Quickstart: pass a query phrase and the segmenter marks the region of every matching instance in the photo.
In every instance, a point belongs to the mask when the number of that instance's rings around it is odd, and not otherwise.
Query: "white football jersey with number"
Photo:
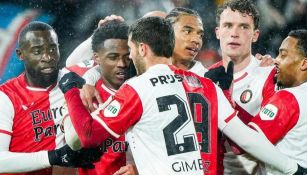
[[[126,132],[126,139],[129,143],[135,163],[137,167],[139,174],[150,175],[202,175],[210,169],[210,174],[216,174],[216,154],[217,124],[222,130],[235,114],[234,110],[218,88],[209,80],[198,76],[190,72],[178,69],[173,66],[163,65],[155,65],[150,68],[143,74],[137,77],[131,79],[124,83],[113,98],[108,103],[105,108],[99,111],[99,115],[92,115],[110,134],[117,138]],[[208,156],[204,159],[204,163],[212,161],[212,167],[205,167],[202,161],[198,139],[195,129],[193,119],[193,111],[199,117],[203,116],[208,123],[204,125],[208,127],[206,131],[207,137],[205,133],[199,138],[204,140],[203,146],[207,146]],[[210,108],[210,116],[204,115],[201,109],[206,107]],[[196,109],[196,111],[190,109],[190,103]],[[200,119],[196,118],[196,123]]]

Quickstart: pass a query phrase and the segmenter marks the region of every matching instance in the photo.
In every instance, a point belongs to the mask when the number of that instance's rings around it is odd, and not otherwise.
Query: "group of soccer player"
[[[251,0],[230,0],[218,8],[216,20],[216,35],[220,42],[222,60],[208,69],[204,68],[200,62],[194,60],[202,46],[204,33],[202,20],[196,11],[179,7],[168,13],[157,11],[146,14],[129,27],[121,16],[111,15],[100,21],[92,36],[76,48],[68,58],[66,67],[60,70],[58,65],[60,57],[57,34],[50,25],[40,22],[31,22],[20,32],[18,40],[19,46],[16,52],[25,65],[25,72],[0,86],[0,173],[43,174],[52,174],[55,166],[78,168],[78,174],[88,175],[155,174],[168,175],[173,174],[197,175],[212,174],[289,174],[302,175],[307,173],[307,111],[303,106],[303,100],[307,93],[307,30],[292,30],[281,44],[277,58],[273,60],[263,57],[256,58],[252,54],[252,43],[257,41],[259,34],[259,14]],[[68,169],[65,173],[76,173],[74,169]]]

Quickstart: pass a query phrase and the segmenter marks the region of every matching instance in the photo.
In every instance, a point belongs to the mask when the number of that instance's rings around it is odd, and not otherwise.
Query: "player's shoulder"
[[[194,88],[201,87],[204,89],[215,89],[215,84],[209,79],[205,77],[200,76],[197,74],[193,72],[180,69],[173,66],[170,66],[170,68],[174,71],[175,75],[180,75],[182,78],[183,82],[187,84],[191,87],[196,87]]]
[[[83,76],[85,73],[87,71],[96,65],[94,61],[95,60],[85,60],[75,65],[67,67],[65,68],[67,69],[78,74],[78,75]]]
[[[18,90],[18,89],[26,87],[25,80],[24,81],[25,76],[24,78],[24,73],[23,73],[17,77],[11,79],[4,83],[0,85],[0,91],[1,91],[5,92]]]
[[[300,85],[295,87],[287,88],[286,88],[280,91],[284,91],[288,93],[286,94],[290,94],[292,95],[299,101],[305,101],[307,97],[307,83],[304,83]]]
[[[252,67],[251,71],[253,75],[261,76],[265,78],[269,76],[269,73],[270,75],[272,71],[274,71],[275,66],[260,66],[261,61],[257,59],[254,57],[253,56],[251,62],[253,69]]]

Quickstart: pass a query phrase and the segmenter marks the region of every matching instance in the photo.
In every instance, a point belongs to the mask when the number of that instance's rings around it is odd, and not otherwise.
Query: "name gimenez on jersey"
[[[193,160],[189,162],[187,161],[179,161],[172,163],[172,170],[177,173],[187,172],[199,170],[203,170],[203,166],[202,159],[196,159],[198,160]]]

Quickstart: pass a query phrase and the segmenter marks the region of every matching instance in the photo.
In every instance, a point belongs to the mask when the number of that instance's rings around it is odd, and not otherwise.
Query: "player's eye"
[[[35,49],[35,51],[34,49],[32,53],[35,55],[39,55],[41,53],[39,49]]]

